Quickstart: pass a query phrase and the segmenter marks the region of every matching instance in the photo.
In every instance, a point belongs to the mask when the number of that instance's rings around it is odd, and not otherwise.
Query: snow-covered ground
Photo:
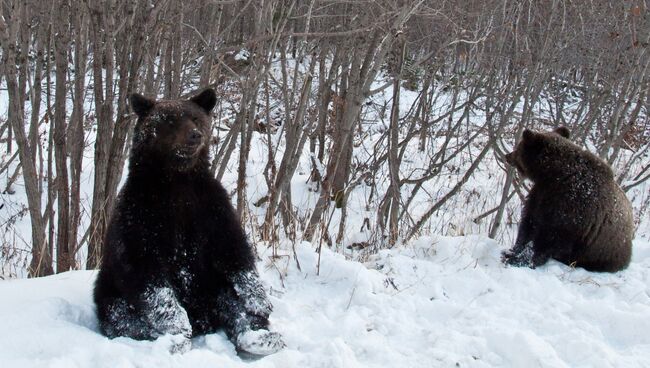
[[[504,247],[483,236],[420,238],[410,246],[381,251],[364,264],[346,259],[343,255],[323,249],[319,275],[317,271],[318,255],[309,243],[296,245],[301,272],[290,254],[271,261],[265,249],[258,249],[262,260],[258,265],[275,307],[271,319],[273,328],[284,335],[287,346],[283,351],[256,361],[241,360],[222,333],[193,339],[193,349],[185,354],[170,355],[167,351],[168,341],[143,342],[122,338],[109,340],[98,333],[91,293],[95,272],[77,271],[39,279],[0,281],[0,367],[241,367],[649,367],[650,361],[650,242],[635,241],[633,261],[627,270],[614,274],[589,273],[581,269],[573,269],[553,261],[536,270],[504,267],[499,261],[499,253]]]

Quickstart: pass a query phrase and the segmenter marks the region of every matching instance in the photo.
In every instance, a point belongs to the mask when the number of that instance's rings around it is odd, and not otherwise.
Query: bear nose
[[[195,146],[201,144],[203,135],[202,134],[198,129],[194,128],[189,133],[188,140],[188,144]]]

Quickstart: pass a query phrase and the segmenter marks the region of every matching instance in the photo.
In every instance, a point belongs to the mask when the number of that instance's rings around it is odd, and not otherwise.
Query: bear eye
[[[200,117],[192,117],[192,121],[197,127],[201,127],[204,123],[204,119],[203,121]]]

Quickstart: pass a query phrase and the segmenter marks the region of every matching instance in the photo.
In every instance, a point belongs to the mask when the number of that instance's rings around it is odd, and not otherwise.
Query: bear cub
[[[634,229],[632,209],[630,202],[616,182],[612,171],[608,164],[593,154],[583,149],[569,140],[570,133],[565,126],[550,132],[536,132],[526,129],[514,151],[506,155],[507,163],[515,167],[521,176],[532,181],[533,185],[524,204],[515,246],[502,254],[502,260],[509,265],[534,267],[542,265],[552,258],[565,264],[601,272],[615,272],[626,268],[630,262]]]
[[[130,96],[131,107],[138,117],[133,137],[127,180],[121,190],[109,222],[102,249],[102,265],[95,284],[94,295],[101,332],[110,338],[121,336],[142,340],[152,340],[164,335],[171,335],[172,351],[187,351],[191,345],[190,337],[223,329],[240,353],[247,355],[266,355],[280,350],[284,344],[279,334],[268,330],[272,307],[258,278],[254,255],[225,190],[209,171],[210,112],[216,103],[215,91],[209,89],[188,100],[155,100],[136,94]]]

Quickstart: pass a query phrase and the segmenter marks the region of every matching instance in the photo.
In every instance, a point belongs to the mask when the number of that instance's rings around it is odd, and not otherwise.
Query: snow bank
[[[536,270],[503,267],[498,261],[501,247],[482,236],[422,238],[409,247],[382,251],[364,264],[346,260],[344,256],[324,249],[321,260],[320,275],[316,274],[318,255],[308,243],[296,247],[302,271],[298,270],[292,257],[280,257],[272,264],[264,253],[259,267],[275,307],[271,320],[274,329],[282,333],[288,346],[283,351],[256,361],[242,361],[222,333],[193,339],[193,349],[185,354],[170,355],[167,351],[169,341],[142,342],[123,338],[109,340],[98,333],[91,293],[95,273],[87,271],[70,272],[41,279],[0,282],[0,367],[301,367],[650,367],[650,242],[635,242],[633,261],[628,270],[614,274],[589,273],[580,269],[575,270],[553,261]]]

